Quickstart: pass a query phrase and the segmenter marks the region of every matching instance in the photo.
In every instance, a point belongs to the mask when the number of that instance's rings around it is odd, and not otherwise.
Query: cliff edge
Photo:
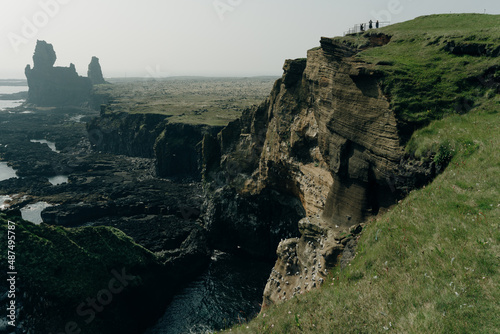
[[[450,45],[463,45],[468,37],[441,35],[441,27],[437,38],[420,31],[411,32],[421,37],[428,48],[417,57],[411,54],[403,61],[397,53],[403,45],[421,49],[420,43],[390,29],[374,31],[344,38],[321,38],[321,46],[308,51],[307,59],[286,60],[282,78],[277,80],[269,97],[259,106],[245,112],[241,118],[231,123],[216,136],[206,136],[204,140],[204,177],[207,182],[206,227],[212,234],[212,242],[221,249],[240,249],[246,253],[278,258],[265,290],[263,306],[280,302],[322,284],[333,266],[346,264],[354,255],[358,236],[367,221],[390,208],[411,191],[428,183],[446,167],[451,157],[444,144],[416,154],[410,147],[409,141],[415,130],[446,115],[466,113],[479,97],[491,87],[490,83],[495,81],[491,73],[499,73],[494,64],[495,45],[486,42],[478,47],[493,51],[476,55],[460,73],[448,74],[449,66],[456,67],[456,47],[451,50]],[[431,79],[423,75],[437,56],[453,59],[433,67],[444,76]],[[264,213],[287,212],[270,220]],[[445,76],[447,85],[435,85]],[[479,90],[479,94],[472,99],[470,92]],[[259,201],[268,194],[274,194],[268,200]],[[434,22],[440,18],[432,17],[427,19]],[[399,28],[405,33],[407,28],[403,25]],[[450,92],[450,86],[459,93]],[[410,64],[414,56],[416,65]],[[268,252],[277,248],[276,254]]]

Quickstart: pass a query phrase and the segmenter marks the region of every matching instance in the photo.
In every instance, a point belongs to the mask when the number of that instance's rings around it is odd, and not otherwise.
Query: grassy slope
[[[321,288],[266,310],[250,323],[230,330],[234,332],[271,333],[371,333],[391,331],[401,333],[500,333],[500,149],[500,97],[491,93],[488,87],[478,87],[474,95],[475,107],[467,114],[438,110],[422,113],[430,125],[414,133],[407,150],[417,155],[444,147],[451,162],[447,169],[425,188],[413,192],[390,211],[369,223],[359,241],[357,256],[346,270],[335,269]],[[408,42],[396,43],[394,51],[388,46],[370,50],[359,56],[376,61],[387,59],[394,62],[391,68],[403,67],[412,72],[409,76],[418,94],[404,93],[393,87],[394,100],[405,101],[412,98],[418,104],[426,100],[453,99],[458,92],[453,85],[469,76],[479,74],[491,63],[498,63],[498,58],[477,59],[447,55],[430,45],[433,51],[423,49],[417,36],[424,31],[432,38],[441,35],[465,36],[472,29],[481,32],[481,27],[498,34],[499,17],[446,15],[428,17],[386,28],[386,32],[394,33],[395,38],[414,38],[415,46]],[[447,76],[433,91],[425,91],[425,87],[436,80],[435,76]],[[429,55],[439,54],[445,63],[429,67]],[[466,59],[472,66],[466,70],[458,64]],[[410,110],[406,117],[421,117]],[[441,120],[430,120],[446,114],[450,114]],[[405,45],[413,49],[404,55]]]
[[[16,217],[16,247],[18,255],[16,261],[24,280],[36,286],[43,286],[47,294],[53,296],[64,299],[75,294],[85,294],[102,287],[110,278],[110,270],[149,264],[157,261],[152,253],[134,243],[132,239],[119,230],[107,227],[87,228],[68,228],[46,225],[35,225],[21,220]],[[7,240],[6,234],[7,229],[6,216],[0,212],[0,234],[3,240]],[[1,260],[5,261],[5,251],[0,256]],[[40,249],[45,250],[41,254]]]
[[[477,99],[487,93],[490,88],[486,82],[488,78],[483,75],[486,69],[499,64],[498,58],[469,56],[457,56],[443,50],[447,43],[452,40],[457,44],[471,44],[500,45],[500,15],[463,14],[461,15],[437,15],[424,17],[376,30],[392,36],[391,43],[383,47],[372,48],[358,55],[362,60],[376,65],[376,69],[388,75],[382,83],[385,94],[391,98],[391,105],[398,115],[400,121],[424,125],[432,120],[439,119],[448,114],[467,112]],[[362,36],[348,37],[338,39],[360,46],[364,43],[369,32]],[[470,80],[467,78],[479,78]]]
[[[55,323],[64,325],[67,320],[84,319],[77,316],[75,312],[77,306],[91,296],[95,296],[100,290],[108,287],[108,283],[113,276],[111,270],[120,271],[125,268],[126,273],[135,275],[136,279],[130,283],[130,287],[140,286],[145,278],[142,274],[145,268],[153,268],[159,264],[153,253],[134,243],[132,239],[119,230],[108,227],[98,227],[68,228],[45,225],[35,225],[24,221],[19,217],[8,217],[0,212],[0,235],[2,242],[0,257],[0,261],[7,273],[7,220],[16,221],[15,236],[15,249],[16,255],[15,264],[21,291],[36,294],[40,297],[45,297],[55,305],[45,306],[44,312],[48,308],[52,308],[49,314],[55,318],[50,320],[40,318],[35,320],[42,322],[47,320],[51,326]],[[100,322],[96,321],[89,325],[87,329],[99,328]]]

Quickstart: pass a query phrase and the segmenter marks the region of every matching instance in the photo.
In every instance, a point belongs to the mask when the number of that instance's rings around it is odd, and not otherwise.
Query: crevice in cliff
[[[367,186],[368,198],[368,204],[369,210],[371,215],[377,215],[381,207],[386,207],[394,202],[394,196],[386,196],[386,190],[382,190],[380,186],[378,185],[375,174],[373,171],[372,166],[368,169],[368,182]]]
[[[378,47],[383,46],[387,44],[391,41],[392,37],[393,36],[382,33],[375,33],[367,32],[365,36],[369,39],[369,43],[370,47]]]
[[[291,148],[291,155],[299,161],[305,164],[314,162],[315,160],[313,150],[318,146],[318,142],[317,138],[307,138],[307,136],[304,140],[300,141],[296,141]]]
[[[364,96],[371,98],[380,98],[380,90],[378,82],[379,78],[378,76],[363,74],[358,75],[351,75],[351,78],[355,84],[357,88],[361,91]]]

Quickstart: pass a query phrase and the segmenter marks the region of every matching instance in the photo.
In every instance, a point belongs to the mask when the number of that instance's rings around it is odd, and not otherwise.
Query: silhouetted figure
[[[372,29],[373,27],[373,22],[371,19],[369,22],[369,29]]]
[[[363,32],[364,32],[364,24],[361,24],[360,27],[360,31]]]
[[[379,22],[377,19],[376,23],[376,27],[378,30],[379,26]]]

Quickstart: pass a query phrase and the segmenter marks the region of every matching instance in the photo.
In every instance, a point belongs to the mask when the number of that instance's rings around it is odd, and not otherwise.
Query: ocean
[[[11,94],[26,91],[28,91],[28,86],[12,86],[0,85],[0,95],[5,94]],[[5,108],[10,108],[18,106],[25,101],[23,100],[1,100],[0,98],[0,111],[7,109]]]
[[[164,314],[157,324],[145,332],[145,334],[179,334],[190,333],[195,334],[213,333],[213,331],[227,328],[234,324],[243,323],[254,317],[260,310],[264,288],[272,268],[272,264],[248,259],[243,260],[237,256],[221,252],[215,251],[209,268],[199,277],[192,282],[176,295]]]

